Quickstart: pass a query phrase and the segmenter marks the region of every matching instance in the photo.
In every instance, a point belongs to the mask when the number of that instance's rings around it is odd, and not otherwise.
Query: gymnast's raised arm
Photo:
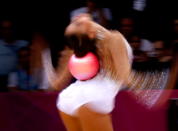
[[[132,57],[132,50],[128,43],[122,35],[123,34],[121,34],[117,31],[111,31],[110,44],[109,49],[111,52],[112,57],[115,68],[116,74],[115,78],[124,82],[126,84],[131,71]]]
[[[52,64],[51,55],[51,54],[48,41],[45,38],[41,33],[35,33],[33,36],[31,48],[32,52],[33,52],[31,57],[32,59],[31,66],[32,70],[34,68],[40,68],[43,70],[45,77],[46,79],[47,77],[47,83],[49,83],[49,86],[56,90],[59,90],[66,87],[66,85],[68,85],[72,78],[68,70],[67,63],[68,65],[68,60],[72,52],[69,48],[65,48],[64,50],[60,52],[60,57],[59,57],[57,69],[54,68]]]
[[[68,62],[70,57],[72,53],[72,52],[69,48],[65,48],[61,53],[60,51],[60,57],[58,61],[58,66],[56,70],[53,68],[50,54],[50,50],[49,49],[45,49],[42,53],[42,57],[43,67],[47,76],[49,82],[51,87],[56,90],[60,90],[64,88],[68,85],[69,85],[72,79],[73,78],[68,69]]]

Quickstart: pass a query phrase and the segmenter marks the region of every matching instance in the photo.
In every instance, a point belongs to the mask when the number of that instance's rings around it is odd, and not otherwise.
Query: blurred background
[[[51,89],[43,69],[40,62],[37,53],[38,44],[45,43],[49,45],[51,51],[53,66],[57,68],[57,61],[60,56],[60,52],[63,50],[67,43],[64,37],[64,30],[74,16],[83,13],[90,13],[95,21],[109,29],[120,31],[126,38],[133,49],[134,57],[133,67],[134,69],[143,71],[152,69],[157,70],[170,67],[170,63],[171,63],[178,44],[178,0],[111,0],[107,1],[91,0],[68,0],[64,1],[55,1],[57,2],[47,1],[39,2],[25,1],[17,3],[17,1],[9,2],[0,2],[0,92],[1,102],[3,106],[0,111],[3,119],[0,128],[1,131],[8,131],[13,129],[15,131],[28,131],[30,125],[20,126],[31,121],[36,127],[31,128],[35,130],[50,130],[50,127],[41,128],[40,123],[34,123],[32,118],[33,114],[38,114],[42,109],[44,113],[37,117],[41,117],[40,121],[50,117],[48,116],[44,116],[45,112],[52,112],[50,119],[46,122],[42,122],[44,126],[50,124],[54,126],[56,130],[64,130],[63,126],[58,128],[57,124],[60,121],[56,114],[56,108],[50,110],[51,106],[55,106],[54,102],[57,96],[58,92]],[[167,131],[165,130],[173,131],[178,130],[178,105],[175,99],[171,101],[171,106],[162,114],[165,115],[166,123],[162,130]],[[27,103],[30,105],[24,114],[20,113],[20,111],[24,112]],[[17,116],[20,116],[19,121],[14,124],[14,121]],[[44,99],[48,104],[48,109],[44,103]],[[29,92],[35,92],[40,94],[29,94]],[[14,112],[6,109],[14,108]],[[153,131],[154,128],[143,129],[147,131],[148,129]],[[48,96],[50,100],[43,98]],[[159,128],[158,124],[155,130]],[[173,89],[177,89],[176,85]],[[45,111],[41,108],[46,108]],[[36,104],[34,101],[35,97]]]

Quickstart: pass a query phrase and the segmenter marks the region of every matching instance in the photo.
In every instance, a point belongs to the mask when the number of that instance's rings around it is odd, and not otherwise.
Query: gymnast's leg
[[[78,111],[78,115],[82,129],[82,131],[113,131],[112,123],[111,118],[109,114],[103,114],[97,113],[88,108],[87,105],[83,105],[85,106],[80,107]]]
[[[66,114],[66,113],[59,111],[59,113],[64,124],[66,129],[68,130],[66,131],[82,131],[79,120],[77,117],[74,117]]]

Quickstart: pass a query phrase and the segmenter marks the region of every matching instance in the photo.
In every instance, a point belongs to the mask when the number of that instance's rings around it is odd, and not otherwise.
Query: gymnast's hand
[[[47,41],[43,35],[39,33],[35,33],[33,36],[32,43],[32,47],[31,45],[33,52],[34,50],[36,54],[38,52],[39,53],[48,48],[49,48],[48,42]]]
[[[48,48],[48,44],[44,37],[45,36],[41,36],[43,35],[39,33],[35,33],[33,36],[32,41],[32,43],[30,47],[32,53],[31,54],[31,68],[35,69],[36,68],[42,68],[42,61],[41,54],[44,49]]]

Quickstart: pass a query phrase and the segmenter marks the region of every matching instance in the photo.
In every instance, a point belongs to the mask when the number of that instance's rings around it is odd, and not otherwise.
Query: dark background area
[[[69,14],[71,10],[81,7],[85,5],[85,0],[71,0],[49,1],[36,2],[38,1],[26,1],[17,3],[17,1],[11,2],[13,1],[0,2],[0,20],[9,19],[14,20],[17,30],[18,30],[17,35],[17,39],[24,39],[30,41],[33,33],[38,31],[43,33],[46,39],[48,39],[53,53],[54,59],[57,57],[58,50],[62,49],[66,43],[63,36],[65,28],[69,23]],[[170,31],[171,25],[171,20],[178,17],[178,0],[147,0],[147,6],[144,12],[139,12],[132,10],[133,0],[106,0],[105,2],[102,0],[97,3],[102,7],[106,7],[111,9],[113,17],[112,25],[112,29],[118,29],[119,18],[124,17],[131,16],[135,18],[137,23],[137,29],[141,32],[142,36],[148,38],[149,40],[168,39],[171,37]],[[171,109],[171,120],[177,121],[177,118],[173,118],[175,114]]]
[[[6,19],[10,19],[14,21],[17,29],[16,38],[19,39],[31,40],[32,34],[35,32],[42,32],[49,41],[53,55],[55,60],[58,51],[63,49],[63,48],[66,43],[64,37],[64,32],[65,28],[69,23],[69,15],[72,10],[80,7],[85,6],[85,0],[75,0],[51,1],[25,1],[21,2],[13,1],[0,2],[0,20]],[[141,33],[142,37],[146,38],[150,40],[168,39],[171,37],[169,32],[171,24],[170,23],[173,18],[178,18],[177,10],[178,0],[147,0],[145,10],[142,12],[134,11],[132,8],[133,4],[133,0],[107,0],[105,1],[101,0],[97,0],[97,4],[102,7],[110,8],[112,13],[113,19],[111,29],[118,29],[119,21],[120,18],[129,16],[134,17],[137,24],[137,30]]]
[[[70,11],[81,6],[85,5],[85,0],[66,0],[64,1],[55,1],[57,2],[47,1],[37,2],[27,1],[16,3],[18,2],[5,2],[7,3],[0,2],[0,19],[11,19],[15,21],[18,29],[17,37],[21,39],[25,39],[30,40],[33,32],[38,31],[42,32],[47,36],[45,37],[51,41],[49,42],[56,47],[61,47],[65,44],[63,36],[64,30],[67,25],[68,25],[69,21],[69,15]],[[111,9],[113,17],[112,26],[113,29],[117,29],[119,18],[126,16],[133,16],[136,18],[138,29],[143,35],[145,37],[147,37],[152,40],[157,39],[165,38],[165,36],[169,37],[169,31],[170,27],[169,27],[171,19],[177,18],[177,8],[176,8],[178,4],[177,0],[147,0],[147,6],[144,12],[137,12],[132,10],[133,0],[110,0],[106,1],[97,1],[101,7],[107,7]]]

